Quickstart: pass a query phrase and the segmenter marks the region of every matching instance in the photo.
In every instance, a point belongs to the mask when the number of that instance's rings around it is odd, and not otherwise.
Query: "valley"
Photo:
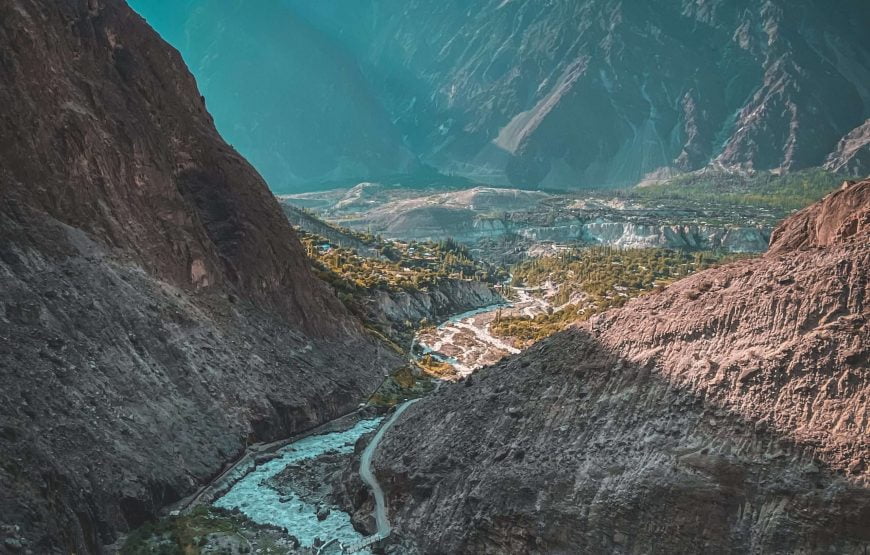
[[[711,172],[666,179],[636,188],[591,190],[580,193],[550,192],[479,186],[467,188],[433,185],[411,188],[395,183],[361,183],[351,188],[278,196],[285,210],[305,209],[320,218],[349,229],[401,241],[438,241],[448,237],[468,247],[473,256],[504,267],[529,257],[558,252],[572,245],[726,251],[736,253],[764,252],[773,227],[787,215],[821,197],[840,183],[840,175],[815,170],[782,177],[767,174],[749,175]],[[304,228],[301,218],[295,219]]]
[[[0,555],[474,554],[557,553],[866,554],[870,548],[870,172],[868,12],[860,1],[673,1],[390,0],[268,3],[172,1],[104,0],[16,0],[0,4],[0,408]]]
[[[867,371],[866,330],[862,300],[867,284],[859,269],[866,256],[870,183],[844,187],[815,213],[827,214],[824,227],[802,224],[805,210],[776,229],[773,253],[760,257],[718,257],[702,251],[624,250],[611,247],[575,248],[559,256],[530,259],[512,268],[511,280],[495,284],[504,301],[455,315],[436,325],[421,325],[411,344],[412,371],[395,373],[360,413],[329,431],[287,444],[237,479],[205,514],[224,523],[220,508],[236,508],[250,522],[206,537],[206,548],[240,535],[257,545],[294,546],[298,553],[341,553],[370,542],[393,553],[426,552],[417,542],[451,542],[451,551],[533,550],[526,522],[488,516],[453,539],[437,535],[413,512],[419,507],[473,503],[487,511],[531,511],[519,482],[540,471],[544,480],[557,479],[562,464],[577,465],[587,488],[607,488],[606,477],[586,468],[585,457],[615,457],[626,448],[613,435],[652,434],[656,465],[676,464],[677,476],[659,472],[620,479],[671,492],[673,503],[716,504],[718,484],[751,479],[767,485],[752,494],[762,503],[776,503],[813,481],[822,493],[806,493],[796,505],[780,505],[771,524],[741,523],[766,546],[797,528],[851,552],[866,541],[859,524],[870,505],[863,483],[867,447],[849,429],[866,425],[861,373]],[[821,345],[831,341],[832,333],[848,351],[824,356],[844,357],[845,371],[857,379],[840,402],[855,420],[807,454],[802,435],[776,441],[781,419],[747,428],[729,399],[767,394],[751,385],[762,378],[756,365],[780,365],[795,355],[813,365],[813,349],[800,346],[802,340]],[[856,299],[842,301],[842,316],[826,316],[806,338],[788,339],[784,350],[772,342],[768,356],[754,350],[715,352],[715,341],[742,341],[716,331],[695,332],[693,319],[657,319],[659,311],[680,311],[698,304],[702,312],[715,312],[720,326],[755,324],[728,323],[735,309],[752,318],[751,289],[767,287],[801,291],[837,290],[842,282]],[[423,475],[408,467],[409,451],[413,457],[448,457],[448,465],[472,465],[475,457],[484,457],[483,469],[470,470],[484,480],[509,481],[495,488],[506,500],[485,501],[476,493],[429,498],[431,475],[451,487],[470,487],[438,463]],[[616,549],[635,540],[623,520],[605,537],[574,535],[564,540],[562,529],[577,518],[575,501],[557,501],[546,510],[556,525],[536,524],[545,544],[561,549],[580,544],[595,550]],[[590,456],[573,447],[553,457],[538,453],[523,439],[477,442],[468,432],[497,422],[498,428],[480,434],[512,433],[527,420],[539,419],[539,404],[560,415],[550,423],[535,422],[531,432],[557,452],[560,445],[590,442],[598,446]],[[571,405],[608,430],[607,410],[621,410],[627,403],[642,402],[649,426],[629,415],[625,431],[587,432],[595,437],[581,440],[568,435]],[[648,370],[660,351],[629,344],[625,356],[599,350],[598,341],[617,346],[639,335],[667,336],[679,324],[690,328],[674,337],[688,346],[664,350],[671,366]],[[711,383],[701,385],[727,400],[707,408],[692,396],[694,378],[681,372],[698,373]],[[832,282],[809,278],[857,250],[859,260]],[[837,534],[836,539],[813,523],[792,524],[790,513],[810,505]],[[562,378],[576,363],[587,368],[594,385],[571,385]],[[469,456],[448,448],[427,456],[430,436],[446,442],[460,441]],[[400,407],[389,420],[396,432],[380,428],[381,447],[371,439],[388,406]],[[693,535],[682,533],[662,543],[679,552],[696,543]],[[806,241],[835,246],[797,253],[794,261],[781,255]],[[625,464],[640,464],[635,457],[647,457],[639,440],[631,440]],[[671,401],[651,401],[670,387],[662,379],[680,384]],[[431,414],[445,424],[426,432],[420,414]],[[627,372],[633,380],[649,380],[642,389],[617,384]],[[531,337],[510,327],[533,322],[541,324]],[[448,423],[446,409],[462,416],[462,428]],[[728,534],[729,516],[723,524],[708,528],[710,534]],[[585,314],[575,312],[579,299],[593,300],[599,291]],[[626,401],[602,393],[622,386]],[[719,391],[714,384],[723,378],[739,384]],[[720,299],[717,292],[735,285],[741,289]],[[796,410],[788,399],[779,399],[782,410]],[[602,511],[613,511],[606,497],[598,502]],[[754,404],[744,410],[765,412],[766,404]],[[595,406],[583,401],[590,394],[598,397]],[[384,503],[370,492],[383,488]],[[819,263],[803,260],[812,255],[824,257]],[[830,514],[845,519],[833,527]],[[717,433],[707,421],[725,425]],[[477,525],[496,532],[482,536]],[[268,525],[286,530],[278,537]],[[761,271],[760,284],[749,277]],[[834,425],[823,419],[815,427]],[[820,230],[807,238],[807,228]],[[420,400],[416,410],[407,400]],[[546,326],[563,319],[566,325]],[[789,332],[775,328],[776,337]],[[416,464],[432,465],[426,458]]]

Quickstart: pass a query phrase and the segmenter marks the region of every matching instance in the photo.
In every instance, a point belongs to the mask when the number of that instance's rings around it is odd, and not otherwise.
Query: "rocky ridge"
[[[540,342],[525,352],[475,374],[463,383],[447,386],[412,407],[384,440],[374,463],[387,495],[395,528],[392,552],[446,553],[573,552],[649,553],[816,552],[861,553],[870,545],[867,523],[870,519],[870,316],[868,312],[870,235],[865,216],[870,204],[870,182],[851,183],[783,223],[775,233],[769,254],[692,275],[661,292],[640,297],[583,325]]]
[[[825,168],[857,177],[867,177],[870,173],[870,118],[840,140],[835,151],[830,154],[825,163]]]
[[[56,3],[20,0],[0,6],[0,100],[5,109],[0,124],[0,378],[0,549],[37,553],[102,552],[123,532],[138,526],[215,474],[250,442],[284,437],[352,409],[380,383],[384,372],[403,362],[392,350],[370,336],[310,269],[303,251],[258,172],[218,136],[194,81],[178,55],[120,0],[73,0]]]

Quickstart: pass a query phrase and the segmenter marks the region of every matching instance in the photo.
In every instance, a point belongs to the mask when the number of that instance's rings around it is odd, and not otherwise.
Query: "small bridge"
[[[364,538],[359,541],[343,547],[343,553],[356,553],[386,538],[389,534],[389,533],[382,535],[380,532]]]

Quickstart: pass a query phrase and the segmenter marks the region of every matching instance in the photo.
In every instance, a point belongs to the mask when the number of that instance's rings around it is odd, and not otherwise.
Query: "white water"
[[[291,492],[282,503],[278,492],[265,483],[290,464],[316,457],[327,452],[351,453],[358,438],[377,428],[383,418],[375,418],[361,421],[348,430],[307,437],[278,450],[279,457],[259,466],[240,480],[222,497],[213,504],[228,509],[237,508],[252,520],[258,523],[284,527],[299,540],[302,546],[311,547],[316,536],[325,541],[335,538],[345,545],[365,538],[353,528],[348,514],[334,508],[323,522],[317,519],[315,506],[307,503]]]

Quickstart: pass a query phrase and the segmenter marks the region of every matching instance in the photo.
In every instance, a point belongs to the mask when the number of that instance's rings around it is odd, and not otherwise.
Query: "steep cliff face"
[[[258,173],[218,136],[193,80],[178,55],[120,0],[14,1],[0,5],[0,196],[0,467],[0,549],[29,549],[36,553],[100,551],[122,531],[141,524],[164,505],[191,491],[241,450],[247,442],[282,437],[354,407],[399,360],[365,334],[325,285],[313,277],[299,244]]]
[[[870,205],[867,182],[849,185],[783,224],[773,239],[773,250],[763,257],[699,273],[600,316],[593,322],[542,341],[523,354],[483,370],[464,383],[446,387],[410,408],[381,444],[376,461],[377,474],[386,486],[399,551],[490,553],[518,552],[713,553],[754,552],[774,553],[815,552],[861,553],[870,546],[870,412],[870,285],[865,271],[870,263],[870,232],[863,217]],[[842,223],[832,235],[826,231],[834,213]],[[795,241],[794,229],[805,229],[804,241]]]
[[[206,98],[219,98],[230,110],[221,110],[219,121],[235,142],[282,157],[281,171],[301,184],[336,167],[343,178],[364,177],[350,170],[403,170],[394,153],[405,151],[444,172],[492,183],[569,188],[635,184],[651,173],[661,176],[714,164],[731,168],[787,170],[822,164],[841,139],[870,116],[870,43],[864,30],[870,23],[870,14],[861,0],[839,1],[835,7],[821,0],[751,2],[744,0],[573,1],[493,0],[431,2],[420,0],[333,1],[286,0],[253,10],[239,10],[236,2],[203,8],[203,2],[137,3],[185,54],[202,79],[210,81]],[[257,35],[254,51],[264,70],[237,81],[239,53],[253,51],[237,44]],[[285,117],[271,120],[260,115],[260,106],[276,106]],[[167,11],[186,24],[177,31],[164,22]],[[298,71],[300,51],[311,64]],[[331,146],[321,149],[320,137],[329,138]]]

